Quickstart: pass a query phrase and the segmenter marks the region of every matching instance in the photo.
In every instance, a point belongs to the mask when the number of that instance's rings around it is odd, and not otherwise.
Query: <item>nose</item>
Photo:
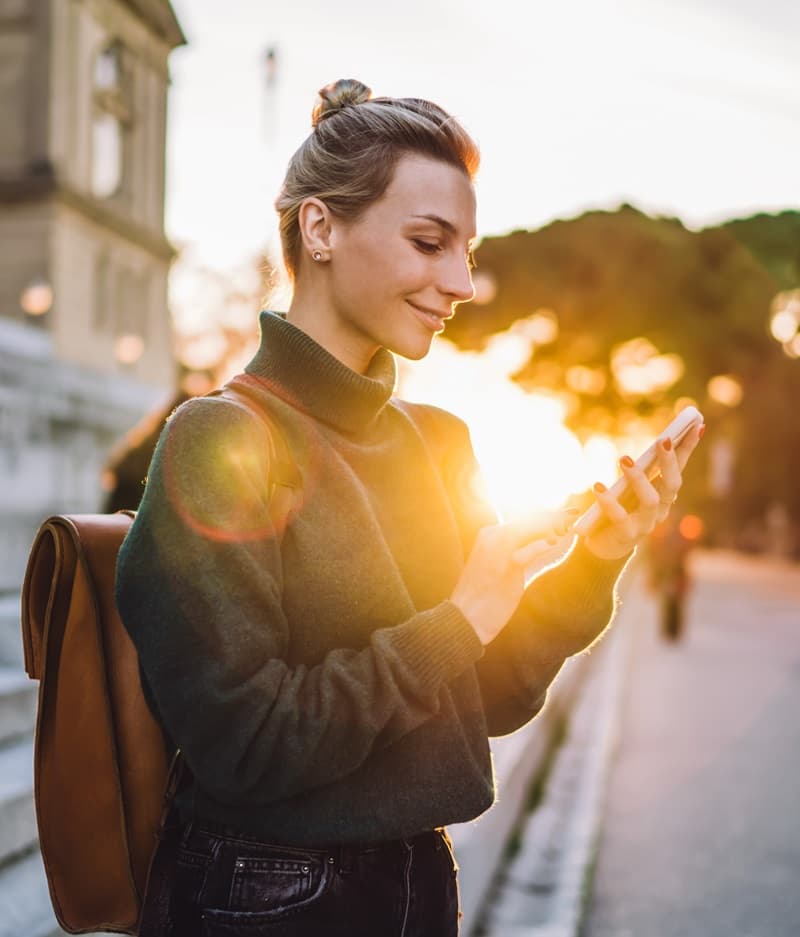
[[[454,303],[466,302],[472,300],[475,294],[475,289],[472,280],[470,267],[466,256],[452,258],[443,268],[439,287],[440,291],[450,297],[450,301]]]

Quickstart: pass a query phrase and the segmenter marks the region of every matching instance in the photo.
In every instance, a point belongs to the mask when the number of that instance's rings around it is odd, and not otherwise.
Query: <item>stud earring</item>
[[[312,252],[312,256],[315,261],[319,261],[322,260],[322,252],[319,250],[315,250]]]

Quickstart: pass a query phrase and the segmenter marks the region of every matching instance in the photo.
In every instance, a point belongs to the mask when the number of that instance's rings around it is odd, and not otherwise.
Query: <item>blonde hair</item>
[[[352,221],[373,202],[381,197],[390,183],[397,162],[404,154],[419,154],[443,161],[459,168],[473,180],[479,167],[480,155],[477,145],[456,119],[431,101],[415,98],[373,97],[369,87],[354,79],[341,79],[322,88],[312,112],[312,132],[292,156],[275,207],[279,215],[283,257],[289,277],[293,280],[299,265],[302,242],[298,222],[299,207],[305,199],[312,196],[321,199],[335,216]]]

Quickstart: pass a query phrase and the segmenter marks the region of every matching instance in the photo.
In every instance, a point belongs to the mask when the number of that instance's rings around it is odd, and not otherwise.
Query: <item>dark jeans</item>
[[[457,868],[450,838],[444,828],[384,844],[307,848],[265,843],[252,837],[199,821],[191,821],[182,833],[170,898],[173,937],[413,937],[458,937],[460,919]]]

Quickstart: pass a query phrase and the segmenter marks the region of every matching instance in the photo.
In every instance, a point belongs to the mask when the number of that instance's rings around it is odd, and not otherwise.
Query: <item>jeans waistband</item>
[[[357,857],[361,856],[405,852],[409,846],[421,844],[427,840],[435,842],[445,835],[444,828],[440,827],[404,838],[370,843],[332,843],[324,844],[286,843],[237,830],[203,818],[193,818],[188,821],[183,830],[182,841],[185,844],[194,832],[229,841],[237,840],[253,847],[279,847],[298,850],[316,855],[335,857],[338,867],[345,869],[350,868]]]

